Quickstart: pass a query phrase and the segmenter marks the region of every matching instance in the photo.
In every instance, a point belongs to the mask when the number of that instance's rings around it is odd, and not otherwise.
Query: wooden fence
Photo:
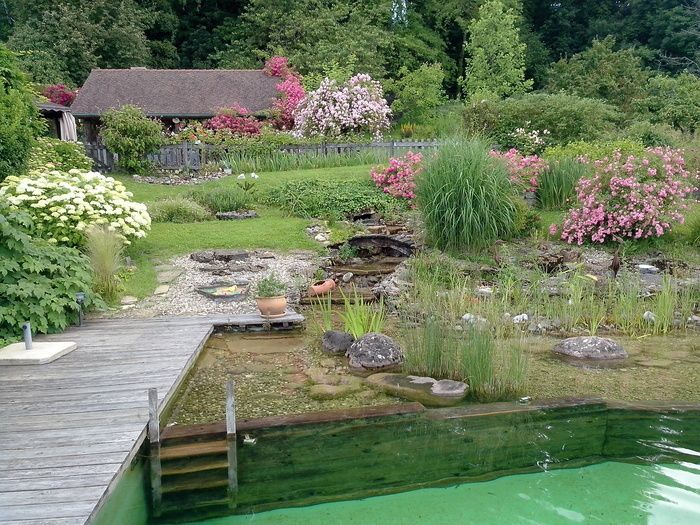
[[[160,170],[198,170],[201,165],[209,161],[222,159],[229,153],[236,151],[246,151],[246,146],[224,146],[183,142],[179,144],[164,146],[157,152],[147,155],[147,159],[153,163]],[[313,145],[287,145],[278,147],[278,151],[293,154],[306,155],[335,155],[359,153],[372,151],[385,153],[389,157],[405,153],[410,150],[417,151],[437,148],[439,141],[413,141],[403,140],[366,143],[324,143]],[[102,143],[89,143],[85,144],[86,152],[95,162],[98,169],[106,171],[113,170],[118,157],[111,153]]]

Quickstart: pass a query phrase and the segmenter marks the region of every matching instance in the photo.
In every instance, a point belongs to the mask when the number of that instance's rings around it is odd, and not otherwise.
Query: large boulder
[[[346,332],[331,330],[324,333],[322,337],[322,347],[324,351],[334,354],[345,354],[356,339],[350,334]]]
[[[610,339],[594,336],[580,336],[562,340],[553,347],[553,352],[578,359],[601,360],[614,360],[624,359],[628,357],[627,353],[620,344]]]
[[[399,374],[385,373],[377,373],[366,378],[366,382],[371,386],[388,394],[419,402],[426,406],[435,407],[453,406],[461,402],[467,396],[468,386],[465,382],[449,380],[437,380],[433,378]]]
[[[377,371],[389,369],[400,365],[403,361],[403,354],[397,343],[391,338],[385,335],[377,333],[368,333],[352,343],[346,354],[349,360],[349,366],[354,369],[362,371]]]

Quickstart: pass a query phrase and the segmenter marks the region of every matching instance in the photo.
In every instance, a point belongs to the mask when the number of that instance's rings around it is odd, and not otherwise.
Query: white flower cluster
[[[252,179],[256,180],[260,177],[254,172],[251,173],[247,176]],[[244,173],[242,173],[237,176],[238,181],[239,180],[245,180],[246,178],[246,174]]]
[[[84,241],[84,232],[90,225],[106,225],[110,229],[120,233],[128,245],[131,239],[144,237],[150,228],[151,220],[145,205],[131,201],[132,193],[128,192],[121,182],[96,172],[79,169],[62,171],[45,168],[41,170],[35,170],[23,177],[12,176],[5,179],[0,188],[0,197],[6,197],[11,205],[26,212],[32,217],[37,234],[54,243],[78,246]]]
[[[527,121],[524,127],[517,128],[511,133],[509,135],[517,149],[526,154],[537,153],[541,151],[547,144],[550,133],[550,131],[546,129],[541,131],[536,129],[528,130],[531,122]]]

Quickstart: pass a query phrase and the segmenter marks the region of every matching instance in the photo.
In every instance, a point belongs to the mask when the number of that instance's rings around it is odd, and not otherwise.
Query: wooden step
[[[169,494],[181,492],[186,492],[190,493],[194,491],[201,490],[223,487],[227,487],[229,482],[228,481],[227,472],[224,472],[224,477],[220,479],[216,478],[206,479],[201,479],[185,480],[173,482],[167,482],[162,485],[162,494]]]
[[[190,444],[167,446],[161,447],[160,456],[161,461],[166,461],[179,459],[192,458],[203,456],[226,454],[228,449],[228,442],[224,440],[222,441],[212,441]]]
[[[174,462],[170,464],[166,464],[162,466],[161,475],[165,478],[172,476],[178,476],[213,471],[223,469],[228,469],[228,462],[226,458],[220,458],[212,459],[204,457],[194,461],[188,462],[182,466]]]

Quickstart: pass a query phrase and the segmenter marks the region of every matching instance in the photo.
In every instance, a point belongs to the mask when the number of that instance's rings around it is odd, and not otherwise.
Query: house
[[[48,101],[40,101],[37,103],[41,116],[47,121],[49,130],[49,135],[65,141],[77,141],[76,123],[69,107],[58,104]]]
[[[174,128],[188,120],[205,120],[217,114],[220,109],[237,105],[247,109],[254,115],[263,116],[272,106],[277,97],[276,85],[280,82],[279,78],[267,75],[263,70],[174,70],[164,70],[140,68],[125,69],[96,69],[92,71],[71,106],[72,115],[81,122],[86,141],[93,142],[97,139],[101,115],[107,110],[129,104],[140,107],[147,116],[160,119],[168,128]]]

